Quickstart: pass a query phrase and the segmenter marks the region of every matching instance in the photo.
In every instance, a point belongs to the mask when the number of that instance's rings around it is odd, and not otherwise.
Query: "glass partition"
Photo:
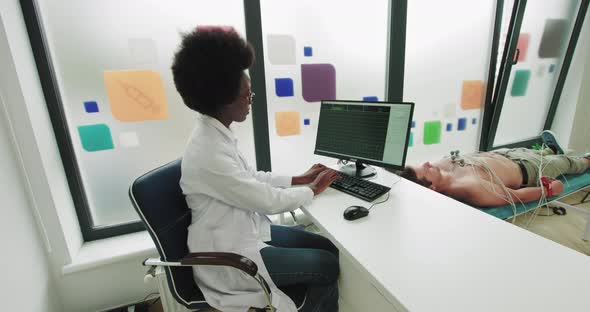
[[[80,223],[94,229],[138,221],[127,194],[130,183],[138,176],[160,165],[180,157],[198,114],[185,107],[174,86],[170,69],[173,55],[180,41],[180,34],[194,29],[198,26],[220,25],[233,27],[245,37],[245,28],[243,0],[196,1],[178,0],[165,2],[149,0],[105,1],[69,1],[39,0],[39,14],[42,20],[55,77],[61,96],[60,100],[76,164],[63,163],[79,170],[67,172],[70,180],[81,181],[81,189],[74,189],[72,193],[83,192],[80,196],[86,200],[87,211],[79,212]],[[250,119],[236,126],[235,132],[245,155],[251,163],[255,163],[252,123]]]
[[[515,54],[500,114],[493,145],[500,146],[532,139],[538,136],[544,127],[566,52],[580,4],[580,0],[545,0],[543,1],[528,1],[525,9]]]
[[[408,1],[405,68],[404,79],[404,101],[415,102],[414,120],[411,131],[411,137],[407,160],[409,164],[435,160],[447,154],[452,150],[459,150],[464,153],[478,150],[481,128],[481,121],[485,99],[495,18],[496,0],[473,1],[467,0],[437,1],[421,0]]]
[[[321,99],[384,101],[387,63],[388,0],[355,1],[351,0],[342,1],[334,0],[319,1],[309,0],[285,1],[261,0],[262,29],[268,109],[269,138],[273,171],[288,174],[300,174],[316,161],[329,165],[335,164],[337,160],[314,155],[314,150]]]

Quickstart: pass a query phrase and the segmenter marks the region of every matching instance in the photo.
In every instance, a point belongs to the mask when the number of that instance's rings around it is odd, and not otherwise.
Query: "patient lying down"
[[[565,155],[550,131],[544,131],[541,136],[548,148],[542,151],[523,148],[507,149],[500,149],[488,152],[460,155],[458,151],[452,152],[450,157],[446,157],[434,163],[427,162],[419,166],[408,166],[398,175],[470,205],[480,207],[493,207],[537,201],[557,195],[563,192],[564,186],[562,182],[553,179],[563,174],[577,174],[582,173],[590,168],[590,153],[583,156],[575,157]]]

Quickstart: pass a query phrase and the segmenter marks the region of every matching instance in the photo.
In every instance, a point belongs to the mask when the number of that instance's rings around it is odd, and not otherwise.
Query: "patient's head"
[[[426,162],[419,166],[406,166],[399,174],[400,176],[423,186],[428,187],[432,189],[437,190],[442,180],[442,176],[440,168],[433,166],[430,162]]]

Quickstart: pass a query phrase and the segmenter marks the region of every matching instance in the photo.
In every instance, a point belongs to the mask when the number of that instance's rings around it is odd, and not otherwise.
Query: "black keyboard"
[[[373,182],[368,181],[358,177],[351,176],[341,173],[340,174],[341,178],[332,183],[330,186],[335,189],[346,193],[369,202],[371,202],[386,193],[390,190],[390,188]]]

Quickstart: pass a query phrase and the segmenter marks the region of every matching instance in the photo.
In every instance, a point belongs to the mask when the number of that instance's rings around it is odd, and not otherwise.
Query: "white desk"
[[[367,217],[353,221],[344,220],[342,214],[345,208],[351,205],[362,205],[369,208],[369,203],[330,188],[315,198],[314,203],[302,209],[326,234],[353,263],[357,268],[396,310],[429,311],[590,311],[590,257],[572,250],[504,221],[495,218],[447,197],[403,179],[393,186],[388,202],[373,207]],[[378,177],[372,181],[389,186],[399,178],[391,173],[378,169]]]

